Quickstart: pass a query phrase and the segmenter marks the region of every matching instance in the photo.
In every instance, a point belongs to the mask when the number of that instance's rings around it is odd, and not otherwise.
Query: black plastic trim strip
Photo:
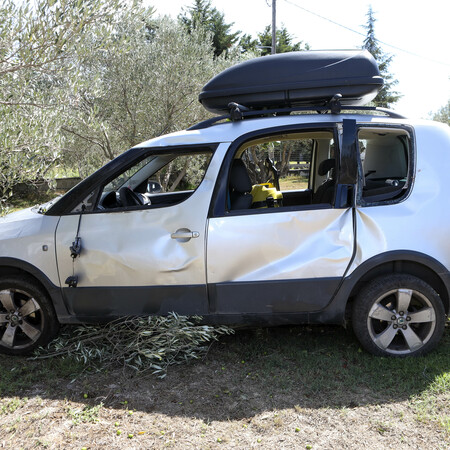
[[[344,301],[346,303],[353,290],[364,276],[372,270],[387,263],[394,263],[399,261],[416,263],[425,267],[433,272],[442,283],[446,291],[444,294],[444,299],[447,303],[447,313],[449,313],[448,309],[449,305],[450,291],[450,271],[441,263],[432,257],[418,252],[407,250],[396,250],[383,253],[375,256],[367,260],[360,265],[349,275],[345,277],[339,290],[336,294],[328,307],[334,308],[333,304]]]
[[[243,314],[294,313],[317,312],[323,310],[330,301],[341,280],[338,276],[328,278],[318,278],[287,280],[273,280],[242,282],[227,282],[208,285],[208,293],[210,301],[210,313],[219,314]]]
[[[121,286],[62,288],[63,294],[69,310],[76,318],[83,317],[101,321],[126,316],[162,315],[174,311],[183,315],[202,315],[208,313],[208,302],[206,285],[172,285],[168,286]]]

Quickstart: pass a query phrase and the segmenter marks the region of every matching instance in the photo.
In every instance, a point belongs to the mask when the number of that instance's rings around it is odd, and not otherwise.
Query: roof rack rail
[[[238,104],[234,102],[229,103],[230,114],[214,117],[198,123],[188,128],[188,130],[197,130],[207,128],[218,122],[225,120],[234,121],[242,120],[247,117],[252,118],[264,117],[282,115],[289,115],[293,112],[315,112],[319,114],[324,114],[328,113],[335,114],[339,114],[345,111],[375,111],[380,112],[391,118],[401,119],[405,119],[406,117],[386,108],[370,106],[350,106],[352,105],[341,106],[340,101],[340,94],[336,94],[327,105],[319,106],[312,105],[306,106],[286,108],[262,109],[250,109],[243,105]]]

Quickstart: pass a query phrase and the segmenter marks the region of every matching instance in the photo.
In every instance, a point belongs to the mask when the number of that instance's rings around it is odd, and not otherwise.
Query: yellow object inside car
[[[251,190],[252,200],[252,208],[257,208],[278,207],[282,205],[282,200],[283,196],[281,191],[277,191],[276,187],[271,183],[266,183],[253,185]]]

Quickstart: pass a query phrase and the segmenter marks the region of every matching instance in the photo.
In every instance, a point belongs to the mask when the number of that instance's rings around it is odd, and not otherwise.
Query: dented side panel
[[[321,279],[332,280],[331,286],[337,287],[339,281],[343,276],[351,260],[353,249],[352,209],[329,209],[279,212],[268,214],[255,214],[230,217],[213,218],[209,220],[207,259],[208,283],[216,286],[218,304],[216,305],[218,312],[227,312],[226,296],[220,296],[221,285],[224,291],[238,293],[241,285],[246,292],[241,302],[242,309],[251,312],[272,311],[276,300],[268,302],[261,289],[253,290],[260,299],[259,303],[251,295],[252,290],[247,287],[253,283],[265,283],[274,282],[277,287],[278,296],[283,297],[284,310],[298,311],[305,310],[301,301],[308,303],[307,310],[313,311],[322,308],[332,297],[333,289],[323,289],[325,297],[318,296],[316,308],[311,302],[311,291],[306,295],[301,295],[301,281],[308,280],[310,289],[312,279],[319,283]],[[278,281],[291,281],[299,283],[280,283]],[[235,304],[231,310],[237,309]],[[248,301],[248,305],[242,304]]]
[[[25,210],[16,212],[0,218],[0,258],[12,258],[30,264],[38,269],[56,286],[58,286],[58,275],[55,258],[55,244],[54,240],[55,230],[58,223],[59,217],[50,217],[37,213],[34,209],[30,208]]]
[[[428,125],[419,125],[414,129],[416,142],[414,156],[415,172],[411,180],[412,188],[409,196],[397,203],[368,206],[359,206],[356,211],[356,222],[357,246],[354,260],[349,270],[349,275],[366,261],[378,255],[394,251],[408,251],[425,255],[437,261],[450,271],[450,241],[448,237],[448,223],[450,223],[450,208],[448,208],[448,167],[450,167],[450,153],[448,149],[450,134],[447,127],[435,127],[431,130]]]
[[[73,275],[78,277],[77,287],[70,289],[70,294],[66,296],[69,309],[79,315],[97,315],[102,308],[94,304],[96,295],[90,295],[90,301],[83,300],[84,289],[97,287],[137,287],[192,286],[198,311],[200,301],[207,310],[205,254],[206,242],[206,219],[214,184],[223,154],[228,146],[224,144],[216,150],[203,180],[197,190],[187,200],[175,205],[124,211],[89,213],[82,215],[80,224],[81,254],[72,261],[69,248],[73,241],[77,231],[79,216],[75,215],[61,217],[56,236],[58,266],[61,284],[64,288],[66,278]],[[126,296],[109,295],[110,307],[104,310],[111,315],[125,311],[131,315],[149,311],[157,312],[164,310],[164,305],[156,305],[149,291],[147,301],[145,295],[139,294],[139,301],[135,302]],[[194,232],[195,236],[188,240],[173,238],[173,234],[181,230]],[[105,307],[105,298],[99,299]],[[158,295],[162,303],[165,296]],[[125,302],[129,308],[124,307]]]

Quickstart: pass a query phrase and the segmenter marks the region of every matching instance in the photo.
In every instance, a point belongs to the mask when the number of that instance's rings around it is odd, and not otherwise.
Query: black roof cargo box
[[[374,98],[383,84],[376,61],[367,50],[344,50],[342,51],[305,51],[285,53],[255,58],[230,67],[213,78],[204,86],[199,96],[199,100],[206,109],[214,113],[221,114],[229,111],[228,104],[234,102],[252,109],[275,108],[286,108],[295,106],[324,105],[332,99],[335,94],[342,94],[341,105],[362,106]]]

